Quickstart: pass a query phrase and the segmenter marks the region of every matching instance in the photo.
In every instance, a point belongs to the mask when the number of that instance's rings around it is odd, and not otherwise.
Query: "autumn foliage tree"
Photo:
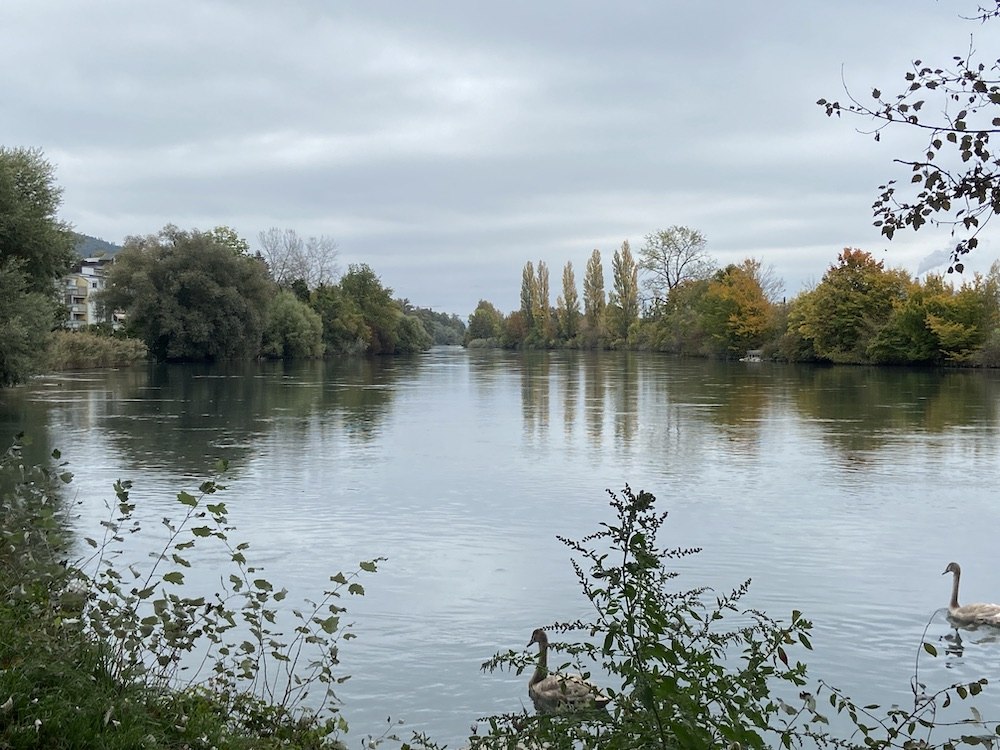
[[[704,319],[701,324],[705,331],[709,331],[724,355],[743,355],[747,350],[757,348],[774,335],[775,309],[766,291],[766,272],[759,260],[749,258],[738,264],[731,264],[716,272],[709,281],[700,305]]]

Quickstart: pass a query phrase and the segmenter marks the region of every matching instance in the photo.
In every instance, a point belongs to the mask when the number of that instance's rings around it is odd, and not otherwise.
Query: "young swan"
[[[949,612],[949,618],[954,624],[965,625],[977,625],[982,624],[1000,627],[1000,604],[986,603],[976,603],[960,606],[958,602],[958,596],[961,572],[961,568],[957,562],[950,562],[942,574],[953,573],[953,580],[951,598],[948,608]]]
[[[541,714],[554,713],[569,710],[604,708],[609,704],[611,699],[596,686],[579,675],[569,674],[549,673],[547,665],[548,638],[544,630],[539,628],[534,630],[527,646],[538,643],[539,649],[538,663],[528,685],[528,693],[537,712]]]

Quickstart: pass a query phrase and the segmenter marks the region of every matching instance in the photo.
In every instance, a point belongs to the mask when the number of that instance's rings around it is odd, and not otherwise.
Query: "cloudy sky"
[[[891,159],[920,152],[923,143],[908,132],[887,133],[879,144],[855,130],[865,123],[829,120],[814,101],[844,97],[844,83],[861,96],[874,85],[893,93],[912,59],[944,64],[974,41],[987,59],[1000,47],[1000,22],[985,26],[958,18],[975,12],[976,0],[806,0],[700,3],[677,0],[512,0],[489,3],[470,0],[173,0],[167,4],[140,0],[4,0],[0,7],[0,145],[42,148],[64,189],[63,217],[81,232],[119,243],[128,235],[154,233],[168,223],[201,230],[228,224],[256,246],[258,233],[272,227],[335,238],[342,265],[367,262],[395,293],[419,305],[467,317],[481,297],[508,311],[518,306],[521,268],[527,260],[547,262],[556,296],[562,265],[572,260],[579,280],[593,247],[609,258],[626,238],[636,252],[647,233],[679,223],[702,230],[718,263],[756,257],[773,266],[791,296],[819,280],[844,246],[861,247],[915,273],[928,256],[950,244],[946,231],[923,230],[886,243],[871,225],[871,204],[879,183],[909,174]],[[969,267],[987,269],[999,247],[986,236]]]

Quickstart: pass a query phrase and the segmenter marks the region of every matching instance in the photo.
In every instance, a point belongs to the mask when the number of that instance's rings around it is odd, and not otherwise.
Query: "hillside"
[[[113,256],[122,249],[121,246],[87,235],[74,232],[73,234],[76,239],[75,252],[82,258],[102,256]]]

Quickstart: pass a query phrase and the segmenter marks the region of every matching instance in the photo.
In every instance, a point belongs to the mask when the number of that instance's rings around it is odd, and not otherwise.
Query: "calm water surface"
[[[57,446],[72,466],[80,532],[94,533],[116,478],[134,480],[133,498],[155,534],[161,516],[176,513],[175,494],[210,476],[215,458],[231,460],[225,496],[234,523],[271,580],[290,589],[290,600],[318,596],[330,574],[380,554],[389,559],[365,584],[368,595],[348,602],[359,637],[342,648],[344,672],[354,676],[338,690],[354,737],[381,732],[388,716],[449,743],[464,737],[477,716],[520,708],[526,701],[526,677],[480,673],[479,664],[498,650],[523,647],[535,626],[588,614],[557,534],[580,538],[609,518],[605,488],[651,490],[670,513],[663,543],[704,550],[679,564],[679,585],[729,589],[752,577],[748,604],[784,619],[796,607],[813,620],[815,653],[805,657],[813,676],[842,687],[860,702],[907,702],[918,644],[927,622],[934,643],[951,631],[938,609],[947,603],[950,579],[939,574],[952,558],[964,564],[963,600],[1000,601],[1000,500],[1000,377],[997,373],[798,367],[679,360],[658,355],[561,353],[526,355],[445,348],[416,358],[212,367],[174,366],[57,375],[0,394],[0,431],[28,430],[41,450]],[[921,659],[921,677],[931,688],[1000,671],[1000,645],[984,633],[966,634],[962,655]]]

